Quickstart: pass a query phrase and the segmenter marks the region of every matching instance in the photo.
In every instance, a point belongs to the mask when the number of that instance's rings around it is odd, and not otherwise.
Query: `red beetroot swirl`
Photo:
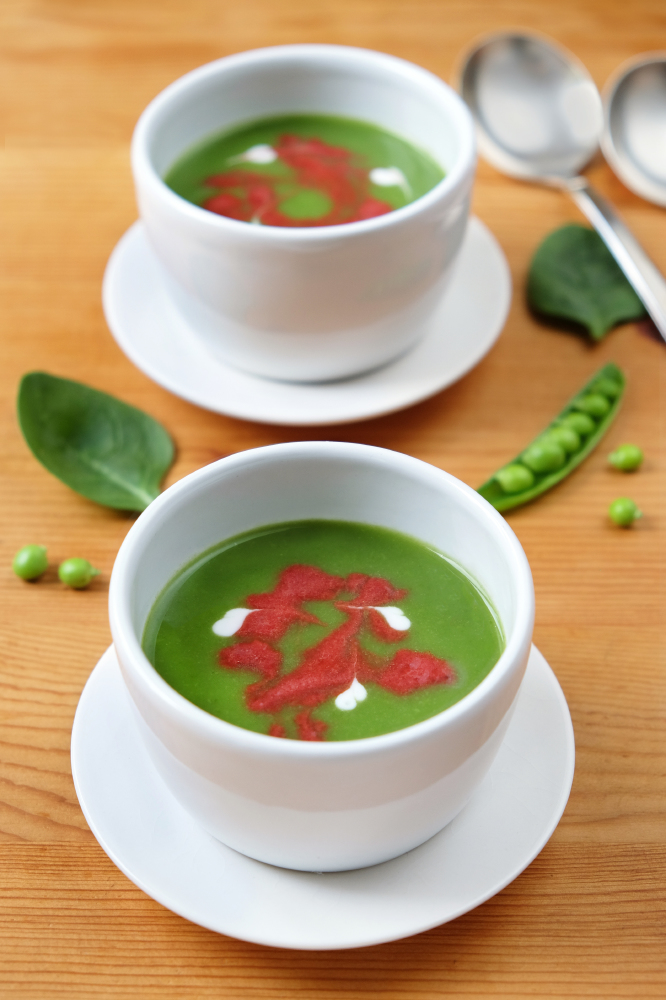
[[[205,200],[203,207],[218,214],[241,221],[258,222],[264,225],[287,227],[327,226],[365,220],[392,211],[392,206],[371,196],[368,172],[354,163],[354,154],[343,147],[331,146],[316,138],[307,138],[286,134],[281,136],[274,148],[278,158],[291,169],[294,182],[302,188],[316,191],[326,196],[331,202],[331,210],[319,218],[294,219],[281,211],[277,185],[284,185],[285,177],[243,169],[237,169],[207,177],[205,184],[219,189],[219,193]]]
[[[356,573],[344,578],[331,575],[313,566],[293,565],[282,571],[273,592],[249,595],[246,603],[252,610],[236,634],[237,643],[218,652],[219,663],[224,668],[248,670],[259,675],[259,680],[245,688],[246,704],[251,711],[276,716],[287,708],[300,709],[294,719],[301,740],[318,741],[325,739],[327,725],[310,714],[313,709],[346,691],[356,678],[361,684],[376,684],[397,695],[406,695],[423,688],[456,682],[455,672],[447,662],[427,653],[401,649],[391,659],[374,657],[361,647],[358,636],[367,627],[378,639],[389,644],[401,641],[406,634],[392,628],[375,607],[390,606],[406,596],[406,591],[396,589],[388,580]],[[273,646],[293,625],[300,623],[322,624],[315,616],[304,610],[303,602],[334,600],[334,606],[347,616],[346,620],[316,645],[305,651],[298,666],[287,674],[281,674],[282,653]],[[276,720],[270,726],[269,735],[286,736],[285,728]],[[335,601],[343,593],[345,599]]]

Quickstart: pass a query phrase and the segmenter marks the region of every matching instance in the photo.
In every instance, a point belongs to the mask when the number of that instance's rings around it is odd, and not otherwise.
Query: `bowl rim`
[[[234,235],[262,243],[285,241],[295,245],[339,240],[343,234],[349,238],[406,222],[454,196],[461,187],[472,182],[476,160],[476,140],[474,123],[467,107],[455,90],[429,70],[396,56],[360,47],[327,44],[308,43],[265,47],[232,54],[197,67],[172,82],[150,102],[139,117],[131,140],[131,162],[137,188],[144,186],[168,209],[209,233]],[[407,205],[375,218],[336,225],[304,227],[249,226],[247,222],[227,218],[190,203],[168,187],[153,164],[150,147],[155,131],[162,126],[172,101],[179,98],[192,87],[241,68],[294,61],[309,62],[315,60],[353,64],[372,64],[420,86],[438,98],[455,124],[460,140],[459,154],[443,179],[428,192]]]
[[[496,692],[529,654],[534,618],[534,588],[528,560],[516,536],[502,516],[474,490],[445,471],[402,453],[363,444],[307,441],[276,444],[235,453],[185,476],[154,500],[131,527],[120,548],[112,572],[109,591],[109,613],[112,634],[123,672],[127,670],[132,680],[169,721],[213,745],[256,756],[286,760],[319,759],[334,760],[357,756],[368,757],[430,738],[436,731],[453,727],[489,703]],[[201,709],[172,688],[158,673],[144,653],[132,622],[130,595],[134,570],[149,536],[171,517],[174,506],[183,508],[191,497],[209,489],[214,482],[266,461],[279,462],[282,458],[319,461],[328,458],[387,467],[453,495],[490,527],[505,558],[515,585],[516,619],[501,656],[485,678],[463,698],[445,710],[421,722],[385,734],[345,741],[315,742],[280,739],[239,727]]]

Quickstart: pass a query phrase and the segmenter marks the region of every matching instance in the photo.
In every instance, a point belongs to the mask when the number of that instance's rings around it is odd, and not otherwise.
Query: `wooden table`
[[[3,463],[0,577],[2,596],[0,795],[0,998],[318,998],[402,1000],[442,997],[655,997],[664,995],[665,709],[663,610],[665,348],[645,324],[625,324],[598,346],[535,322],[524,306],[524,281],[530,256],[545,233],[579,216],[561,194],[512,182],[481,163],[473,209],[495,232],[511,264],[515,293],[509,320],[498,344],[478,367],[451,389],[399,415],[332,429],[288,429],[228,419],[191,406],[153,384],[130,364],[109,335],[100,303],[100,283],[109,252],[136,215],[128,158],[131,130],[142,108],[165,84],[199,64],[238,50],[277,43],[315,41],[367,46],[403,56],[450,80],[457,54],[479,33],[518,23],[555,36],[583,60],[600,86],[622,59],[666,45],[664,0],[545,0],[541,3],[445,0],[252,0],[133,0],[7,0],[0,9],[4,127],[2,219],[4,228],[2,398]],[[591,372],[611,358],[626,370],[630,384],[622,412],[603,446],[561,488],[508,517],[532,562],[537,594],[536,642],[554,668],[569,702],[576,734],[577,768],[570,803],[552,840],[522,876],[483,906],[450,924],[398,943],[341,953],[302,953],[270,949],[217,936],[167,911],[132,885],[97,846],[78,806],[70,774],[69,743],[73,715],[85,680],[109,641],[106,604],[109,573],[131,518],[90,504],[52,478],[30,455],[16,424],[13,401],[21,374],[37,368],[90,383],[145,409],[170,428],[179,449],[168,483],[217,458],[245,448],[288,440],[331,437],[393,448],[424,459],[476,486],[537,433]],[[86,593],[64,590],[51,569],[40,583],[24,585],[8,569],[14,551],[27,542],[45,543],[53,564],[74,553],[88,556],[103,574]],[[588,172],[618,206],[655,260],[666,270],[666,213],[629,193],[600,160]],[[606,468],[609,447],[626,440],[639,442],[647,455],[644,469],[628,480]],[[629,492],[646,514],[630,532],[612,528],[604,515],[610,499]]]

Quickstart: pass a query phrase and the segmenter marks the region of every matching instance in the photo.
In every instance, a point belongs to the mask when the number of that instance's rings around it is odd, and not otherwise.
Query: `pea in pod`
[[[583,461],[597,445],[610,425],[620,406],[625,386],[625,379],[621,370],[614,364],[607,364],[595,374],[542,433],[515,459],[508,463],[478,489],[479,493],[499,511],[505,511],[531,501],[561,481]]]

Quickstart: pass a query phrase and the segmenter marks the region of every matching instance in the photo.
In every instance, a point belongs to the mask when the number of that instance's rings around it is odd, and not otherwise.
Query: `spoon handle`
[[[577,177],[566,187],[572,198],[603,239],[620,267],[642,301],[662,337],[666,340],[666,280],[610,203],[589,185],[585,178]]]

